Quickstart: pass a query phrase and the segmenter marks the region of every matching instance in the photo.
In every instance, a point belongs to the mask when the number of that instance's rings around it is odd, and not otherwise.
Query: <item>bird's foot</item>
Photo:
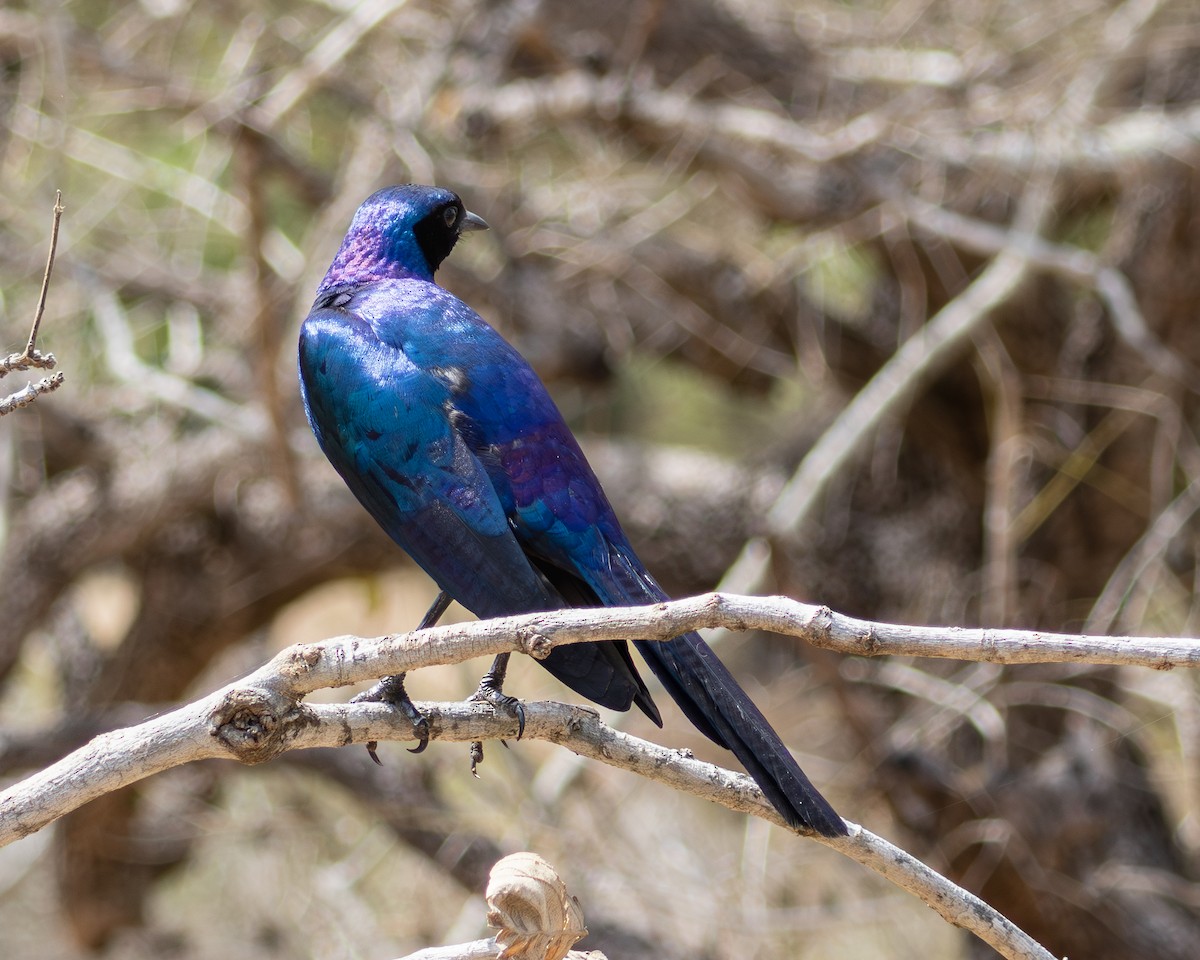
[[[504,694],[499,685],[495,683],[490,673],[484,677],[475,693],[469,698],[469,702],[481,702],[490,704],[497,711],[509,712],[515,716],[518,726],[517,740],[521,739],[524,733],[526,718],[523,704],[518,698]]]
[[[419,742],[415,748],[408,749],[410,753],[418,754],[424,751],[428,745],[430,734],[428,721],[415,706],[404,687],[404,674],[398,674],[384,678],[368,690],[357,695],[351,699],[351,703],[368,702],[377,702],[389,705],[402,711],[412,724],[414,738]],[[369,754],[375,763],[380,763],[377,753],[377,741],[369,741],[366,746]]]
[[[508,655],[504,654],[497,657],[488,673],[482,678],[476,692],[469,698],[469,702],[489,703],[495,711],[508,712],[515,716],[518,725],[517,740],[522,739],[526,721],[524,706],[518,698],[504,694],[502,689],[507,669]],[[483,744],[479,740],[471,743],[470,754],[472,775],[478,777],[477,766],[483,759]],[[506,741],[500,741],[507,746]]]
[[[418,754],[424,751],[428,745],[430,733],[427,719],[416,709],[404,686],[405,674],[386,677],[369,690],[354,696],[350,702],[382,702],[401,709],[412,723],[414,736],[418,741],[418,746],[410,749],[411,753]],[[440,592],[416,629],[421,630],[434,626],[451,604],[452,598],[446,591]],[[369,741],[366,746],[369,754],[376,765],[381,763],[377,755],[377,741]]]

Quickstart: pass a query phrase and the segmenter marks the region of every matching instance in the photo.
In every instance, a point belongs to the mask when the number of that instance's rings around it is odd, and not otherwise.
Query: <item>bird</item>
[[[299,336],[299,384],[307,419],[325,456],[378,524],[435,582],[441,592],[420,626],[434,624],[453,598],[480,619],[570,608],[638,605],[670,599],[635,553],[596,475],[544,384],[522,355],[467,304],[433,281],[435,273],[464,234],[488,227],[449,189],[406,183],[376,191],[360,205],[320,286]],[[649,668],[698,731],[735,755],[785,822],[794,829],[830,837],[847,835],[847,825],[812,784],[756,705],[700,636],[690,631],[666,642],[632,641]],[[663,721],[624,639],[557,646],[540,664],[579,695],[614,711],[636,706],[661,728]],[[388,679],[367,696],[403,707],[419,732],[423,719],[403,690],[403,676]],[[484,678],[477,695],[496,703],[520,704],[502,691],[508,655],[503,654]]]

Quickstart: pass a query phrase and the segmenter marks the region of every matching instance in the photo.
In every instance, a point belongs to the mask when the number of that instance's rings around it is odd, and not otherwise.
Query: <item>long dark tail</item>
[[[811,783],[768,722],[711,649],[696,633],[688,633],[667,642],[636,641],[636,646],[662,684],[692,723],[704,734],[732,751],[784,819],[795,829],[806,828],[829,838],[848,834],[846,824]]]
[[[732,751],[785,821],[795,829],[806,829],[831,838],[849,833],[844,822],[810,782],[770,724],[699,634],[690,632],[665,642],[635,640],[635,645],[664,688],[698,730],[718,744]],[[567,602],[578,606],[636,604],[670,599],[625,543],[609,541],[609,563],[590,571],[590,581],[548,564],[541,567],[546,578]],[[596,644],[606,656],[579,650],[592,644],[573,645],[556,649],[562,660],[555,673],[576,690],[602,703],[597,692],[611,698],[621,710],[635,703],[661,727],[662,722],[622,642]]]

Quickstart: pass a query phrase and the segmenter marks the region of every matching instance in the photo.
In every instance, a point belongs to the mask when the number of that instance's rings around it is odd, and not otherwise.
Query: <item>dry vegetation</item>
[[[556,0],[39,4],[0,7],[0,354],[21,349],[34,315],[55,188],[67,206],[40,344],[69,371],[64,387],[0,419],[0,777],[13,781],[102,730],[219,686],[285,644],[352,631],[369,635],[412,626],[430,599],[429,586],[378,532],[320,457],[298,410],[294,330],[355,206],[378,185],[410,179],[453,186],[494,228],[457,251],[441,279],[515,340],[547,380],[588,447],[643,557],[676,595],[726,586],[784,593],[875,620],[1172,635],[1200,634],[1200,450],[1196,390],[1200,380],[1200,16],[1191,0],[833,3],[826,0]],[[461,748],[435,745],[419,759],[387,747],[379,770],[358,750],[297,753],[255,770],[217,762],[187,767],[95,803],[0,853],[0,954],[13,960],[387,957],[480,934],[483,877],[501,853],[530,848],[555,863],[586,909],[592,946],[616,957],[986,957],[985,950],[876,878],[816,845],[537,743],[491,750],[478,783]],[[1200,941],[1197,682],[1191,672],[846,658],[761,635],[721,650],[836,807],[977,891],[1061,957],[1191,959]],[[482,664],[414,676],[417,697],[454,699],[472,689]],[[672,714],[662,735],[629,717],[627,729],[717,758]],[[521,664],[510,688],[530,698],[561,696],[541,670]]]

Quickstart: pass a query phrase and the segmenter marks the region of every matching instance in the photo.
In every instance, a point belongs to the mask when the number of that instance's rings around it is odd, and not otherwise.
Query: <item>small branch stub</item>
[[[295,701],[255,688],[243,688],[230,690],[209,716],[209,733],[227,748],[238,761],[248,764],[267,762],[287,750],[298,729],[318,722],[311,712]]]
[[[508,856],[497,862],[491,871],[486,896],[488,906],[487,923],[500,931],[495,938],[503,947],[499,957],[519,960],[564,960],[572,945],[587,934],[582,911],[577,899],[569,895],[563,882],[551,865],[540,856],[526,851]]]
[[[520,644],[520,651],[538,660],[542,660],[549,656],[553,648],[553,644],[545,635],[538,630],[536,625],[532,625],[527,629],[519,630],[517,634]]]

